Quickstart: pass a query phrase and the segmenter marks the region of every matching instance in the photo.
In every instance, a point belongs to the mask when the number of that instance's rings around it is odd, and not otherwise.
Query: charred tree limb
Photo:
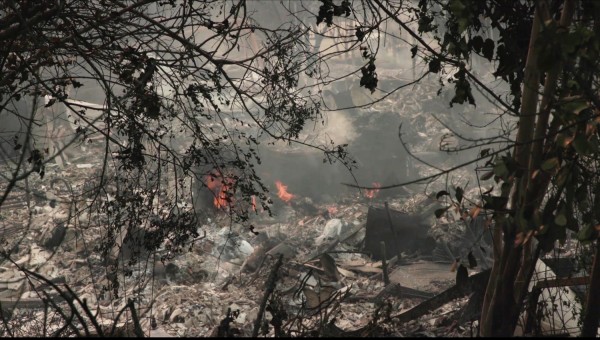
[[[275,288],[277,277],[277,273],[283,262],[283,254],[280,254],[272,270],[266,283],[266,289],[264,294],[259,308],[257,317],[254,323],[254,329],[253,327],[252,337],[256,338],[260,329],[261,323],[268,300]]]
[[[128,304],[129,309],[130,307],[134,328],[134,334],[138,337],[144,337],[144,334],[140,324],[136,309],[135,308],[134,301],[131,299],[129,299]]]

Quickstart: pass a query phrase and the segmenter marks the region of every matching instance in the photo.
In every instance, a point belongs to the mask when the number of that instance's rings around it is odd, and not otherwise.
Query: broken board
[[[450,266],[427,261],[421,261],[408,265],[399,267],[389,274],[391,283],[398,283],[402,286],[416,289],[428,292],[435,293],[439,292],[455,284],[456,273],[450,271]]]

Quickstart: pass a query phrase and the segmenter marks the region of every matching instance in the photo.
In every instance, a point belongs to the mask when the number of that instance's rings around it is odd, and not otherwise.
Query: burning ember
[[[367,198],[371,199],[375,198],[378,194],[380,190],[381,184],[377,182],[373,182],[371,185],[377,189],[366,189],[364,194]]]
[[[252,199],[252,207],[253,211],[257,212],[255,211],[257,211],[256,202],[256,197],[253,195],[251,199]]]
[[[338,212],[338,208],[335,206],[329,206],[328,205],[327,210],[330,216],[334,216]]]
[[[218,209],[224,209],[230,206],[231,199],[228,196],[228,190],[232,187],[233,183],[232,179],[228,178],[223,179],[221,175],[206,175],[206,184],[209,190],[213,191],[214,197],[213,202],[214,206]]]
[[[293,198],[296,196],[287,192],[287,186],[282,183],[281,181],[277,180],[275,183],[277,187],[278,191],[278,195],[280,199],[286,202],[288,202]]]

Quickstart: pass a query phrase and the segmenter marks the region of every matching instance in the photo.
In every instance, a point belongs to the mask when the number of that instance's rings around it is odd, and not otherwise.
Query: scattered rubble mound
[[[103,216],[91,216],[69,202],[72,195],[83,191],[99,165],[82,163],[62,170],[49,168],[45,180],[31,179],[29,195],[24,188],[14,190],[5,202],[2,211],[2,235],[5,241],[4,248],[9,255],[0,268],[0,301],[3,315],[9,316],[10,327],[35,336],[42,325],[46,335],[86,334],[81,322],[71,330],[57,311],[77,310],[87,322],[88,333],[135,335],[140,331],[147,336],[223,336],[282,335],[300,336],[471,335],[470,320],[460,319],[461,311],[467,302],[467,292],[455,292],[434,303],[407,322],[397,322],[404,312],[455,287],[455,273],[451,271],[452,258],[440,264],[429,255],[412,246],[407,238],[428,239],[428,230],[436,224],[418,214],[429,209],[411,210],[409,206],[426,206],[438,203],[422,194],[389,199],[389,203],[363,197],[349,197],[336,204],[316,206],[306,197],[295,203],[279,204],[274,217],[256,216],[253,222],[257,236],[238,224],[232,224],[226,212],[218,212],[197,227],[201,236],[190,244],[189,250],[163,262],[162,251],[139,254],[139,260],[130,266],[106,263],[98,252]],[[388,212],[392,217],[392,228],[403,241],[395,248],[388,242],[394,253],[385,255],[385,265],[381,260],[380,248],[367,245],[365,236],[382,225]],[[124,235],[119,256],[130,256],[131,241]],[[418,221],[424,229],[401,223]],[[129,271],[121,272],[110,266],[122,266]],[[95,329],[91,319],[96,320],[99,330]],[[376,235],[369,238],[378,244]]]
[[[412,185],[385,196],[375,189],[344,195],[334,200],[321,199],[316,203],[307,197],[275,201],[273,218],[258,214],[251,220],[257,235],[241,225],[232,223],[226,211],[221,210],[200,221],[197,226],[198,237],[190,240],[187,252],[172,254],[164,244],[156,252],[139,251],[135,242],[144,242],[144,235],[116,235],[116,245],[101,244],[109,218],[98,206],[111,200],[118,184],[108,182],[102,195],[94,194],[99,171],[107,171],[91,148],[61,165],[49,165],[43,179],[34,176],[13,190],[3,203],[0,212],[0,235],[5,256],[0,267],[0,301],[4,331],[19,331],[10,335],[60,336],[79,335],[219,336],[475,336],[492,251],[485,236],[488,228],[481,219],[464,222],[460,214],[451,210],[440,219],[434,219],[434,212],[441,207],[434,194],[445,187],[440,181],[429,184],[427,196]],[[435,120],[420,111],[436,97],[430,95],[419,103],[414,95],[401,100],[392,96],[378,103],[372,110],[403,113],[403,125],[415,127],[404,132],[404,137],[416,147],[411,151],[423,160],[431,160],[440,141],[427,136],[438,136]],[[424,164],[416,162],[401,169],[403,175],[413,179],[435,172]],[[453,174],[455,181],[469,182],[468,170],[460,169]],[[412,92],[435,93],[436,86],[416,85]],[[445,157],[435,164],[448,165],[452,158]],[[357,121],[374,115],[362,115]],[[464,196],[476,197],[476,192]]]

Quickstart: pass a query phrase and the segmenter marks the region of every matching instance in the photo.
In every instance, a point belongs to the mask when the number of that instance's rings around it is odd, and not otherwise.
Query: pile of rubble
[[[278,200],[274,217],[258,215],[251,221],[258,235],[232,222],[226,211],[218,211],[198,224],[198,238],[190,243],[189,251],[164,260],[164,247],[153,253],[146,253],[136,262],[126,266],[122,260],[118,265],[128,270],[115,270],[100,256],[101,238],[108,218],[102,214],[91,214],[73,203],[73,197],[89,190],[94,177],[103,166],[92,151],[59,166],[49,164],[43,181],[35,176],[17,186],[0,206],[0,236],[3,240],[4,257],[0,267],[0,308],[5,332],[18,330],[20,335],[109,334],[159,336],[316,336],[474,336],[490,264],[489,240],[484,237],[488,227],[479,219],[466,222],[453,209],[437,220],[433,213],[442,206],[436,197],[419,192],[422,187],[409,186],[386,196],[373,190],[337,198],[333,204],[314,203],[309,197],[298,197],[288,202]],[[433,154],[439,147],[439,125],[427,113],[444,111],[435,95],[437,85],[418,84],[409,95],[396,94],[378,102],[371,110],[385,113],[392,122],[401,115],[403,125],[413,127],[402,132],[406,141],[414,146],[412,154],[427,162],[441,154]],[[403,178],[416,179],[439,171],[422,163],[406,165],[403,158],[398,158]],[[393,151],[385,150],[372,162],[381,161],[388,166],[380,175],[399,172],[386,158]],[[361,126],[376,126],[372,114],[356,115],[352,122]],[[462,169],[453,173],[453,183],[467,184],[470,180],[469,171]],[[427,186],[428,193],[443,190],[446,184],[443,177]],[[137,245],[124,242],[116,245],[119,256]],[[431,163],[452,166],[461,160],[446,157]],[[110,197],[84,197],[89,206]],[[344,94],[343,89],[336,89],[331,101]],[[475,200],[477,192],[466,192],[464,196]],[[381,134],[378,129],[366,133]],[[73,328],[64,321],[70,318]]]
[[[70,292],[86,305],[100,327],[106,332],[112,327],[123,332],[131,328],[132,315],[126,307],[133,302],[141,331],[150,336],[187,336],[275,334],[286,334],[295,336],[322,335],[450,335],[469,335],[471,318],[462,316],[469,288],[456,289],[456,272],[451,271],[453,259],[432,256],[437,244],[432,235],[437,221],[426,218],[439,202],[422,194],[389,199],[389,203],[363,197],[349,197],[336,204],[316,206],[307,198],[281,205],[274,217],[257,216],[253,221],[257,236],[240,225],[231,223],[227,213],[219,211],[197,228],[202,236],[190,246],[190,251],[163,262],[160,252],[147,254],[126,273],[118,273],[119,287],[111,286],[110,271],[97,251],[103,217],[78,212],[68,203],[71,192],[80,190],[99,164],[81,165],[56,172],[49,169],[45,182],[34,180],[27,199],[25,190],[15,189],[2,208],[2,230],[9,259],[0,266],[0,301],[3,312],[25,334],[38,334],[40,320],[47,318],[46,334],[60,335],[62,324],[58,315],[48,316],[48,306],[59,306],[68,312],[70,302],[84,316],[86,309],[57,292]],[[407,313],[424,304],[426,308],[405,321]],[[70,186],[58,178],[70,177]],[[387,251],[382,255],[382,240]]]
[[[190,244],[189,251],[162,262],[165,249],[143,255],[137,262],[118,271],[101,256],[102,236],[108,223],[107,214],[87,211],[83,206],[94,206],[111,199],[110,193],[101,197],[84,193],[94,191],[94,179],[103,166],[91,146],[63,163],[47,165],[45,179],[33,176],[15,187],[0,208],[0,232],[6,257],[0,266],[0,310],[10,317],[10,327],[31,335],[84,333],[83,323],[95,329],[92,318],[105,333],[130,330],[132,320],[139,320],[139,327],[146,335],[201,336],[229,334],[251,335],[255,332],[273,335],[279,332],[297,336],[321,334],[344,335],[423,334],[466,335],[470,333],[469,318],[458,312],[466,303],[463,292],[454,293],[457,257],[466,264],[466,250],[474,243],[459,237],[444,240],[442,230],[454,227],[459,235],[466,228],[455,220],[435,219],[433,212],[440,206],[436,199],[420,193],[421,187],[410,187],[387,194],[374,190],[352,195],[340,195],[329,204],[316,203],[301,195],[289,202],[276,202],[275,217],[257,216],[251,221],[259,235],[255,235],[240,225],[233,224],[226,212],[220,211],[198,225],[199,238]],[[417,147],[414,151],[425,157],[438,148],[439,141],[413,131],[436,131],[435,120],[422,113],[425,101],[416,101],[411,95],[397,94],[377,103],[369,112],[385,113],[393,126],[401,115],[405,126],[415,125],[405,136]],[[75,309],[90,317],[78,321],[78,329],[67,329],[58,307],[66,310]],[[416,162],[402,172],[402,178],[416,178],[434,170]],[[362,127],[376,126],[373,115],[354,112],[353,124]],[[424,306],[418,316],[402,321],[413,306]],[[127,241],[115,245],[118,256],[131,251]],[[434,93],[434,85],[422,84],[411,92]],[[445,185],[439,181],[429,185],[427,191],[441,190]],[[387,149],[376,159],[367,158],[369,162],[385,162]],[[467,170],[454,174],[458,181],[466,182]],[[112,192],[116,184],[108,182],[106,192]],[[362,130],[368,140],[367,132],[377,135],[376,129]],[[381,175],[396,171],[389,165]],[[73,297],[86,304],[90,315]],[[73,200],[84,200],[85,204],[73,204]],[[271,290],[266,304],[262,298]],[[482,266],[470,270],[473,276]],[[280,256],[282,263],[273,271]],[[133,318],[130,305],[137,310]],[[434,299],[449,289],[450,293]],[[396,103],[404,103],[400,111]]]

